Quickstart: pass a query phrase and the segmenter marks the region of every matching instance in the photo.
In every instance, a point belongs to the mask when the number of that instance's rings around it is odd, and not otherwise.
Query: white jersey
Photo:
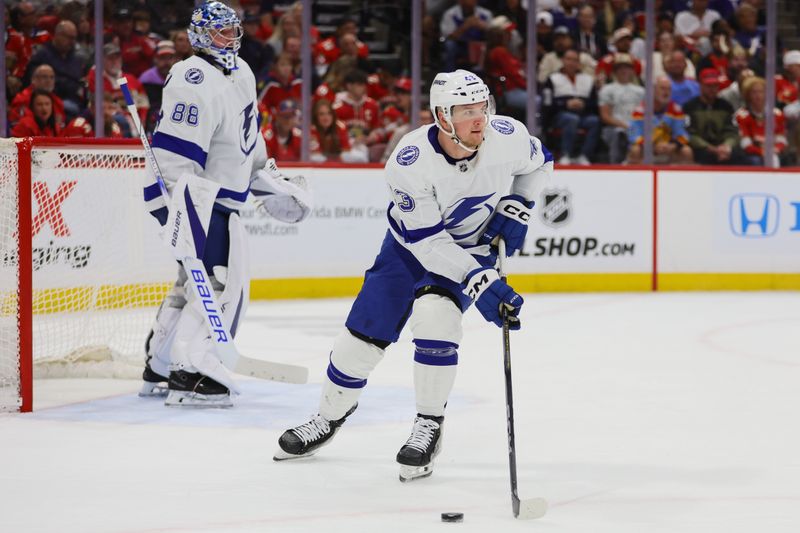
[[[477,244],[499,200],[510,194],[517,194],[529,201],[534,200],[550,178],[553,166],[552,156],[537,138],[530,136],[522,123],[510,117],[494,115],[489,117],[484,140],[478,151],[468,158],[456,160],[446,155],[438,141],[438,129],[435,125],[418,128],[403,137],[386,164],[385,174],[393,201],[390,205],[388,215],[391,230],[397,240],[408,249],[427,270],[461,283],[470,271],[481,266],[472,254],[486,256],[490,246]]]
[[[267,159],[265,144],[259,129],[255,78],[249,66],[241,58],[237,59],[238,68],[226,76],[221,70],[199,56],[193,56],[175,64],[171,69],[164,86],[160,119],[152,140],[152,146],[162,174],[169,188],[185,173],[191,173],[222,184],[217,203],[229,208],[239,209],[247,198],[251,176],[255,170],[264,167]]]

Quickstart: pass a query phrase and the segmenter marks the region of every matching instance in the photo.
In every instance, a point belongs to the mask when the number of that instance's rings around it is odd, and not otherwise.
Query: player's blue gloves
[[[471,271],[465,280],[463,292],[473,299],[477,308],[486,320],[493,323],[499,327],[503,326],[501,310],[504,306],[508,313],[509,326],[510,330],[519,330],[521,325],[518,315],[525,300],[518,294],[504,281],[500,279],[497,271],[490,267],[483,267]]]
[[[486,229],[478,241],[479,244],[490,244],[499,236],[506,241],[506,255],[509,257],[523,246],[528,229],[528,222],[530,218],[530,212],[534,205],[533,201],[527,201],[522,196],[514,194],[501,198]]]

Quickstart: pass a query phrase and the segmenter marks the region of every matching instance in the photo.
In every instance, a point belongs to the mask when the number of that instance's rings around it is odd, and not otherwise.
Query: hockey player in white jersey
[[[259,133],[255,78],[248,64],[237,56],[243,30],[236,13],[224,4],[214,1],[200,6],[193,11],[188,33],[195,55],[174,65],[165,81],[161,116],[152,139],[152,147],[171,197],[164,198],[157,182],[146,187],[144,193],[148,209],[164,226],[170,204],[190,196],[197,213],[210,212],[210,217],[191,229],[191,240],[203,250],[197,257],[203,261],[230,331],[234,335],[247,306],[249,293],[249,276],[243,229],[237,213],[251,193],[264,198],[261,206],[272,216],[286,222],[299,222],[311,209],[309,193],[293,179],[285,178],[267,155],[263,138]],[[154,326],[146,341],[147,359],[141,396],[166,395],[166,405],[230,406],[234,383],[215,352],[202,315],[193,305],[193,291],[185,291],[186,275],[179,268],[179,278],[159,309]],[[212,195],[202,194],[204,190],[219,191]],[[203,201],[214,205],[196,205]]]
[[[552,156],[537,138],[529,136],[525,125],[509,117],[494,115],[494,104],[488,88],[478,76],[464,70],[437,74],[430,91],[430,105],[436,124],[416,129],[404,136],[386,164],[385,173],[391,200],[388,213],[389,229],[373,266],[366,272],[364,282],[346,321],[346,328],[334,343],[317,413],[310,421],[282,433],[275,461],[307,456],[329,442],[355,407],[372,369],[380,362],[388,345],[396,341],[408,321],[414,344],[414,380],[417,415],[409,438],[397,454],[401,482],[432,474],[433,459],[441,447],[445,407],[455,379],[462,330],[462,314],[473,302],[486,320],[502,326],[501,305],[509,311],[512,330],[520,327],[518,315],[524,300],[495,271],[497,238],[505,239],[508,256],[523,246],[534,198],[550,178],[553,166]]]

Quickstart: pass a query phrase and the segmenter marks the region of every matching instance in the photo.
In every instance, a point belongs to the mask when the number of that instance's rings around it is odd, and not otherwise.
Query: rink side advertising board
[[[516,287],[523,291],[651,290],[653,217],[652,172],[647,170],[623,171],[561,170],[552,184],[540,193],[525,248],[508,262],[507,269]],[[381,168],[290,168],[286,172],[306,175],[316,197],[313,214],[299,225],[283,224],[252,209],[242,210],[242,219],[249,235],[253,268],[252,298],[347,296],[357,294],[364,271],[372,265],[387,229],[386,210],[390,200]]]
[[[660,290],[773,289],[800,289],[800,174],[793,172],[746,171],[737,169],[733,171],[657,171],[658,200],[658,285]]]

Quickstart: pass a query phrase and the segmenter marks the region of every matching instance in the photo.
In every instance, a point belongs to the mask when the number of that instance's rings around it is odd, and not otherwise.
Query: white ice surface
[[[512,335],[520,497],[547,497],[551,511],[541,520],[523,523],[512,518],[509,490],[500,331],[471,310],[466,317],[457,383],[448,408],[443,450],[431,478],[401,485],[394,456],[407,437],[414,412],[410,339],[406,332],[371,377],[360,406],[331,445],[314,458],[277,464],[271,459],[280,431],[314,413],[328,352],[349,307],[350,300],[271,302],[252,305],[238,341],[247,354],[310,366],[311,383],[302,387],[243,379],[244,394],[232,410],[195,411],[164,407],[159,401],[137,398],[138,382],[107,380],[37,380],[34,414],[0,416],[0,532],[404,532],[489,532],[524,531],[592,533],[797,533],[800,529],[800,295],[791,292],[747,293],[527,295],[522,331]],[[463,524],[443,524],[438,516],[445,511],[465,512]]]

